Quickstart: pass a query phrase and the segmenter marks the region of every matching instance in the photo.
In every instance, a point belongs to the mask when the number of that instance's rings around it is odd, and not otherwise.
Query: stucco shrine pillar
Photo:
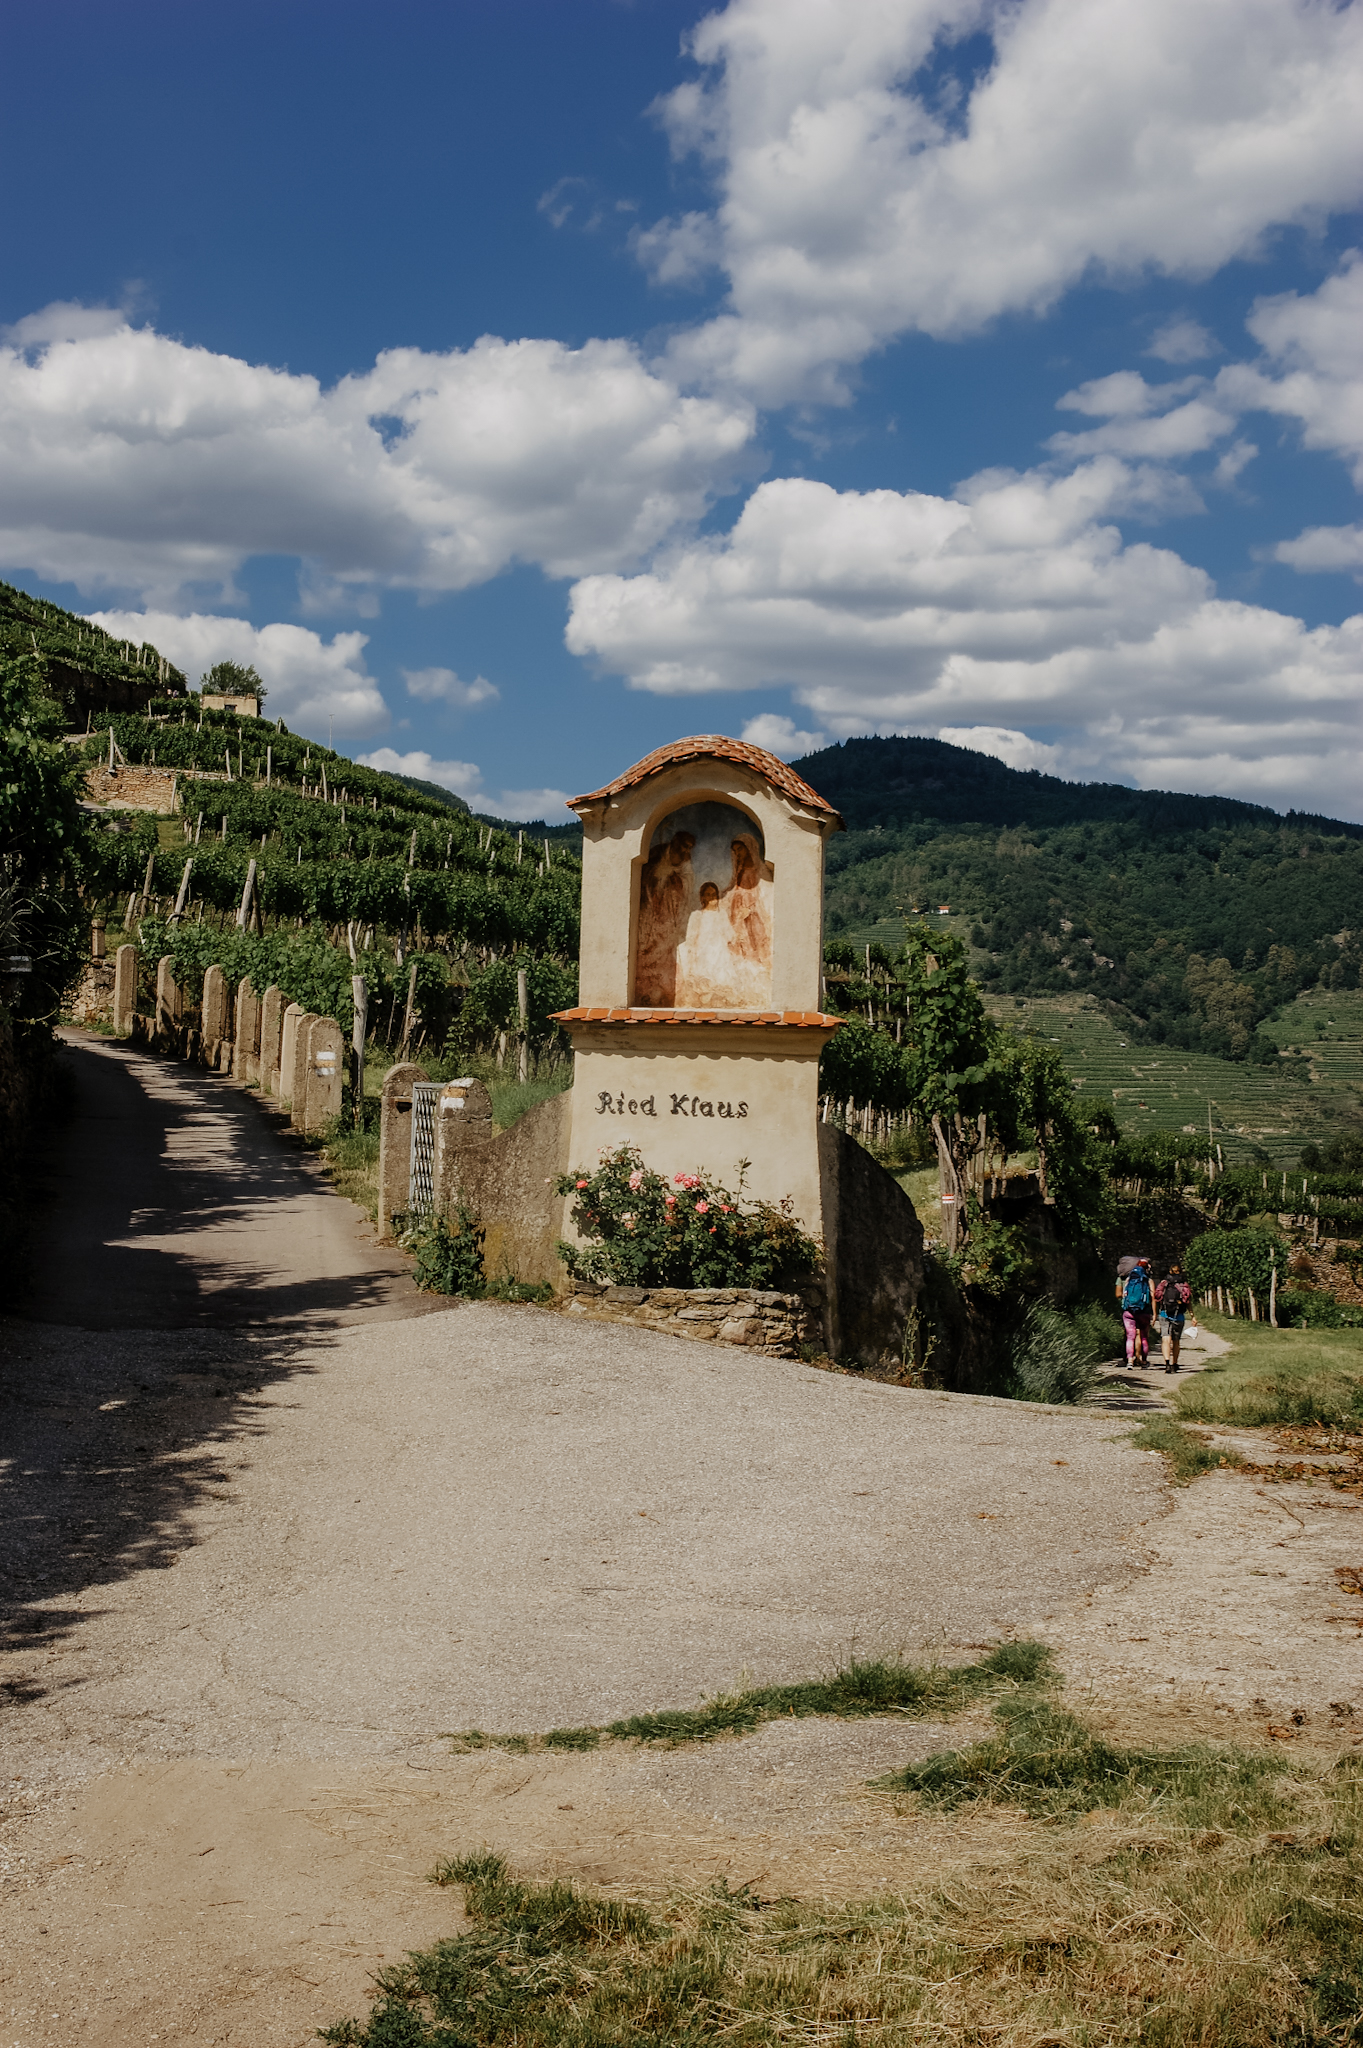
[[[818,1124],[818,1059],[839,1021],[820,1010],[824,849],[843,820],[818,794],[778,758],[743,742],[705,735],[662,748],[601,789],[570,801],[584,828],[579,1004],[560,1016],[576,1054],[569,1153],[573,1168],[595,1169],[602,1151],[637,1144],[646,1164],[669,1177],[702,1169],[735,1187],[745,1160],[747,1197],[777,1203],[788,1196],[805,1230],[825,1235]]]

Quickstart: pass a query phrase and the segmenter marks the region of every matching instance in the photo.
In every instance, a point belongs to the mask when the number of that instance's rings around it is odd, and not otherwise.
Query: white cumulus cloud
[[[591,341],[574,350],[552,341],[484,338],[465,351],[387,350],[370,370],[324,390],[317,380],[182,344],[99,308],[86,326],[65,306],[20,324],[0,351],[0,560],[87,589],[133,588],[157,604],[204,586],[230,597],[234,573],[250,555],[301,556],[319,587],[359,593],[398,584],[439,592],[473,586],[517,562],[537,563],[557,577],[636,562],[676,527],[696,519],[729,480],[752,435],[753,415],[747,403],[684,395],[623,340]]]
[[[743,740],[784,758],[792,758],[815,751],[827,745],[827,736],[824,732],[800,730],[787,715],[766,712],[749,719],[740,733]]]
[[[484,787],[482,770],[475,764],[454,760],[438,760],[426,751],[415,750],[402,754],[389,747],[382,747],[359,757],[361,764],[382,771],[401,774],[440,785],[463,798],[475,811],[512,820],[543,819],[551,823],[567,823],[563,814],[569,792],[548,788],[489,790]]]
[[[1063,762],[1062,749],[1037,741],[1022,731],[998,726],[941,727],[936,735],[940,740],[998,758],[1013,768],[1054,773]]]
[[[409,695],[428,702],[442,701],[463,709],[472,709],[489,702],[497,701],[500,693],[486,678],[479,676],[470,681],[462,680],[455,671],[441,667],[431,667],[419,670],[402,670]]]
[[[1348,572],[1363,579],[1363,524],[1350,526],[1312,528],[1293,539],[1279,543],[1273,551],[1273,558],[1303,573]]]
[[[988,730],[993,737],[1047,728],[1048,758],[1066,773],[1114,775],[1147,786],[1216,789],[1359,814],[1362,783],[1363,617],[1309,632],[1299,619],[1217,597],[1207,575],[1168,550],[1124,542],[1110,517],[1130,489],[1130,472],[1114,456],[1100,456],[1067,475],[990,473],[968,482],[954,499],[894,491],[846,492],[803,478],[760,485],[729,535],[681,547],[642,575],[586,577],[573,590],[567,644],[645,691],[680,696],[781,686],[828,732]]]
[[[639,250],[656,274],[686,276],[717,247],[730,283],[730,309],[674,343],[674,358],[690,375],[757,393],[767,403],[839,393],[839,371],[896,335],[916,329],[942,338],[976,331],[1004,311],[1043,311],[1086,274],[1203,276],[1258,248],[1267,230],[1355,203],[1363,186],[1363,11],[1302,0],[980,0],[881,0],[849,10],[842,0],[733,0],[694,29],[689,44],[703,74],[660,103],[676,150],[699,152],[719,186],[713,235],[695,214],[647,231]],[[924,88],[922,68],[937,50],[983,27],[993,36],[994,61],[957,109]],[[1170,345],[1187,361],[1188,327]]]
[[[1222,352],[1222,345],[1202,324],[1186,315],[1167,321],[1155,332],[1146,354],[1171,364],[1178,364],[1204,360]]]
[[[283,719],[291,727],[319,731],[332,719],[336,735],[364,735],[388,723],[388,709],[375,681],[366,671],[363,656],[368,637],[360,632],[337,633],[329,642],[312,630],[282,622],[256,627],[245,619],[206,614],[121,610],[93,612],[88,616],[117,637],[150,642],[187,674],[192,687],[214,662],[228,660],[255,667],[268,689],[267,716]]]
[[[1214,388],[1217,399],[1241,411],[1262,410],[1299,421],[1305,447],[1333,452],[1350,464],[1355,482],[1363,486],[1363,295],[1363,252],[1354,251],[1313,294],[1290,293],[1258,301],[1247,326],[1265,353],[1261,365],[1229,365],[1218,374]]]

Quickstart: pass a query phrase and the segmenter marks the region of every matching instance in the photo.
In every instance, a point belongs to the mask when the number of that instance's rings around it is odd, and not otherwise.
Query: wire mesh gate
[[[431,1082],[418,1082],[413,1085],[411,1123],[409,1211],[413,1217],[428,1217],[434,1209],[434,1165],[436,1104],[440,1092],[439,1085]]]

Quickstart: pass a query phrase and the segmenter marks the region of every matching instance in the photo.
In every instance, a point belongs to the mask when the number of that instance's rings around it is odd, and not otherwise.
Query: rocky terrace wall
[[[570,1280],[562,1306],[565,1313],[591,1319],[646,1327],[687,1339],[743,1347],[764,1356],[795,1358],[802,1343],[823,1348],[823,1301],[794,1294],[746,1289],[709,1289],[639,1288]]]

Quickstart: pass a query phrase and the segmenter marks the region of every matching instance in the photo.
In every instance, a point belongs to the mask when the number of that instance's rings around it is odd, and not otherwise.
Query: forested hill
[[[821,795],[840,810],[850,831],[924,823],[1048,827],[1088,823],[1136,823],[1146,830],[1182,832],[1211,825],[1258,824],[1277,828],[1284,820],[1270,808],[1224,797],[1138,790],[1115,784],[1070,782],[1035,771],[1018,771],[987,755],[926,737],[861,737],[813,753],[791,764]],[[1292,825],[1363,839],[1363,826],[1296,812],[1287,814]]]
[[[1216,798],[1133,791],[1114,785],[1083,785],[1010,769],[989,757],[927,739],[855,739],[794,764],[816,789],[844,812],[850,830],[829,842],[827,931],[830,942],[899,944],[905,916],[949,903],[951,925],[971,942],[973,971],[990,991],[1018,995],[1089,994],[1119,1014],[1133,1034],[1235,1059],[1277,1060],[1259,1024],[1306,987],[1357,988],[1363,971],[1363,826]]]

